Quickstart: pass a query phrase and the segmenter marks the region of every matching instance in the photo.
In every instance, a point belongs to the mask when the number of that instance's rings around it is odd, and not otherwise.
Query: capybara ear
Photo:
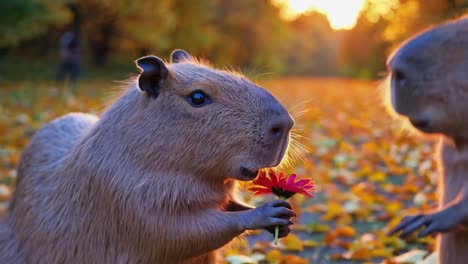
[[[177,63],[186,60],[190,60],[191,58],[191,56],[185,51],[181,49],[175,49],[171,54],[171,63]]]
[[[139,88],[143,91],[147,92],[151,97],[157,97],[159,93],[160,81],[166,79],[168,75],[168,70],[165,65],[163,61],[159,58],[155,56],[146,56],[137,60],[136,63],[137,67],[142,70],[140,75],[138,81]]]

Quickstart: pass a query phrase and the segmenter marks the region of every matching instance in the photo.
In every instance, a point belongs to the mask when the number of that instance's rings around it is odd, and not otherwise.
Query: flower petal
[[[259,190],[255,192],[254,193],[255,197],[257,195],[268,194],[272,194],[271,190],[267,190],[265,189],[263,190]]]
[[[314,184],[311,184],[307,185],[301,187],[304,189],[314,189],[315,185]]]
[[[271,180],[272,186],[277,186],[279,185],[277,176],[273,170],[269,170],[268,173]]]
[[[286,180],[287,179],[283,178],[281,180],[280,178],[279,185],[280,187],[284,189],[288,189],[288,185]]]
[[[309,179],[303,179],[298,181],[294,184],[297,186],[302,186],[306,185],[312,181]]]
[[[288,185],[295,185],[296,174],[292,174],[292,175],[289,176],[291,177],[288,177]]]
[[[282,172],[280,172],[278,176],[278,179],[281,180],[281,179],[285,179],[285,174]]]
[[[266,190],[271,190],[271,188],[269,188],[262,186],[252,186],[254,187],[249,187],[248,190],[251,191]]]
[[[265,171],[262,170],[256,179],[252,181],[253,184],[258,185],[264,186],[267,187],[271,187],[273,185],[271,181],[266,175]]]

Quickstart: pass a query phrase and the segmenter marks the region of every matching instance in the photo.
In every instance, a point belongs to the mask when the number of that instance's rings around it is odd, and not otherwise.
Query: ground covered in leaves
[[[391,263],[390,259],[403,253],[420,249],[417,253],[423,255],[433,250],[434,238],[402,240],[396,237],[386,237],[386,232],[400,220],[402,216],[435,208],[436,195],[435,190],[436,169],[435,156],[435,141],[423,140],[419,136],[404,129],[402,123],[392,119],[386,111],[382,102],[378,82],[338,79],[282,78],[266,80],[259,82],[274,93],[290,110],[296,121],[294,136],[293,166],[282,168],[289,173],[295,172],[301,177],[310,177],[315,180],[317,192],[314,199],[294,197],[290,200],[298,216],[294,220],[293,232],[277,246],[272,245],[273,236],[265,232],[255,232],[243,239],[239,239],[223,251],[226,261],[234,263],[377,263],[384,261]],[[45,122],[70,111],[101,112],[105,101],[119,88],[119,83],[108,81],[88,81],[77,85],[78,94],[74,97],[65,84],[43,83],[35,84],[26,82],[2,85],[0,92],[0,211],[5,210],[14,185],[19,155],[32,135]],[[240,191],[238,195],[253,205],[275,197],[252,197],[250,192]]]

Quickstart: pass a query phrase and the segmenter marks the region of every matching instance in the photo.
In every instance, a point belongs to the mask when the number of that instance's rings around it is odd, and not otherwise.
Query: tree
[[[455,18],[468,11],[468,0],[367,0],[367,5],[361,13],[356,27],[349,31],[344,33],[341,43],[340,54],[340,67],[347,74],[352,76],[377,77],[379,73],[385,71],[385,61],[389,54],[408,38],[431,25],[440,23],[449,19]]]
[[[83,28],[93,55],[95,65],[102,66],[106,63],[111,50],[121,54],[138,52],[142,50],[158,51],[167,49],[170,45],[170,40],[169,31],[174,23],[173,13],[170,9],[171,0],[165,0],[156,1],[148,0],[132,1],[122,0],[81,0],[79,4],[81,15],[82,13]]]
[[[62,0],[44,0],[40,1],[24,0],[0,0],[0,47],[9,47],[17,45],[23,41],[32,39],[39,35],[47,32],[52,27],[58,25],[62,25],[70,22],[72,18],[70,10],[67,8],[66,4],[72,1]]]
[[[310,12],[296,18],[295,20],[289,22],[289,26],[291,27],[291,31],[287,39],[287,43],[281,53],[282,62],[286,65],[284,72],[288,74],[311,75],[332,75],[337,73],[337,64],[338,38],[339,34],[331,28],[327,18],[322,14],[314,12]]]
[[[174,21],[171,28],[168,33],[170,45],[170,49],[181,48],[200,56],[210,53],[216,40],[217,28],[217,24],[215,23],[216,15],[214,11],[215,7],[215,0],[172,0],[170,7],[173,13]],[[171,51],[168,49],[167,53]]]
[[[284,21],[279,16],[280,9],[275,6],[268,0],[246,0],[228,1],[216,0],[215,7],[216,18],[214,22],[217,30],[216,39],[210,54],[210,59],[220,64],[240,66],[242,68],[254,68],[260,72],[271,71],[278,72],[281,68],[281,57],[278,53],[285,40],[282,36],[284,35],[286,29]]]

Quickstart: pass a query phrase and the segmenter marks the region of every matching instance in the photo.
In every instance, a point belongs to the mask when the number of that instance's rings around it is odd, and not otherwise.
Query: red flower
[[[296,174],[292,174],[287,179],[282,171],[277,176],[274,171],[270,170],[268,171],[262,170],[257,178],[253,182],[254,186],[249,188],[250,191],[254,191],[254,195],[269,194],[274,194],[280,198],[287,199],[298,193],[311,197],[313,197],[311,192],[314,191],[314,182],[309,179],[304,179],[296,181]]]
[[[262,170],[257,178],[253,182],[254,186],[247,188],[251,191],[254,191],[254,195],[269,194],[275,194],[279,198],[284,200],[288,199],[294,195],[298,193],[308,196],[313,197],[311,192],[314,191],[314,182],[309,179],[303,179],[295,182],[296,176],[297,175],[293,174],[286,178],[283,172],[280,172],[277,176],[274,171],[270,170],[268,171]],[[278,242],[279,228],[277,225],[275,228],[275,235],[274,242],[275,246]]]

